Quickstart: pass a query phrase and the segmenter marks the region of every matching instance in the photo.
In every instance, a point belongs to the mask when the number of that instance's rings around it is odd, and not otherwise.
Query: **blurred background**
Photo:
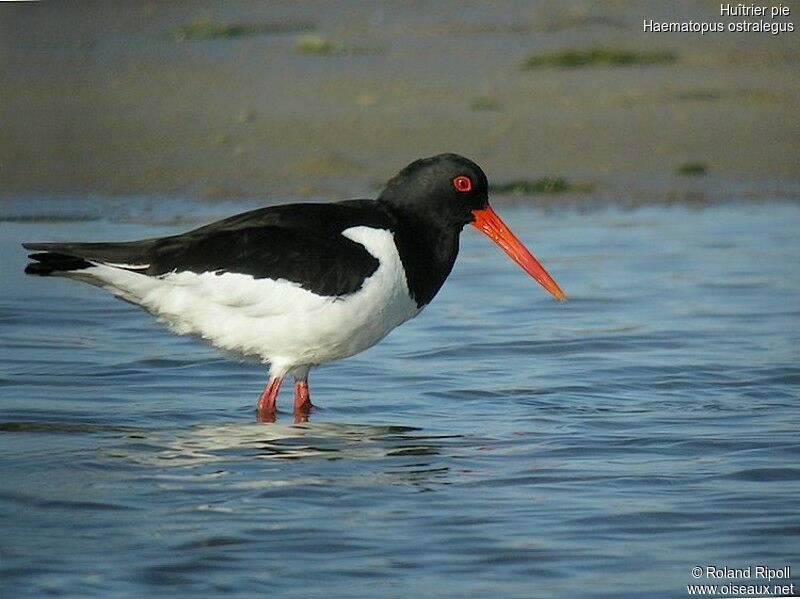
[[[542,177],[557,177],[560,191],[595,189],[597,195],[633,194],[643,200],[697,184],[703,175],[737,179],[797,179],[800,174],[800,46],[797,33],[644,33],[643,20],[728,22],[747,19],[719,17],[719,4],[700,0],[591,2],[572,0],[469,2],[452,0],[392,2],[255,1],[212,2],[175,0],[166,2],[10,2],[0,5],[0,193],[41,192],[165,193],[186,196],[221,197],[282,195],[335,197],[367,194],[412,159],[445,151],[463,153],[481,164],[495,183],[536,183]]]

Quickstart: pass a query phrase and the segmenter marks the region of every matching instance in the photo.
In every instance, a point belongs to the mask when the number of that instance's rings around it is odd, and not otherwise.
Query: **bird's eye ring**
[[[466,176],[458,176],[453,179],[453,185],[456,190],[460,192],[469,192],[472,188],[472,183],[470,179]]]

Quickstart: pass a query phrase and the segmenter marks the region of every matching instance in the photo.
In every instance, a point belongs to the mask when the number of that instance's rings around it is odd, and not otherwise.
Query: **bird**
[[[455,264],[461,230],[469,224],[481,231],[560,302],[566,299],[556,282],[511,231],[489,204],[489,186],[486,174],[476,163],[458,154],[448,153],[415,160],[390,179],[376,199],[356,199],[324,203],[295,203],[265,207],[241,213],[177,235],[133,241],[73,243],[23,243],[31,261],[25,268],[26,274],[65,277],[98,286],[144,309],[176,333],[196,336],[227,352],[258,359],[269,367],[269,379],[255,406],[258,422],[274,422],[279,389],[286,376],[294,377],[294,421],[305,423],[312,408],[308,382],[309,370],[319,365],[352,356],[373,346],[399,325],[417,316],[439,291]]]

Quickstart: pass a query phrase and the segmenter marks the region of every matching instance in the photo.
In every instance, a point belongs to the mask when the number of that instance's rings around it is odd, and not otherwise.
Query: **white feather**
[[[257,279],[245,274],[176,272],[154,277],[102,263],[77,272],[72,276],[103,287],[120,297],[141,306],[178,333],[198,335],[224,350],[257,357],[270,364],[272,376],[281,376],[298,367],[318,364],[354,355],[374,345],[398,325],[415,316],[420,310],[410,296],[403,267],[391,231],[360,226],[342,231],[344,236],[360,244],[380,262],[377,269],[355,293],[338,297],[317,295],[288,280]]]
[[[138,270],[144,270],[149,268],[150,264],[135,264],[121,263],[103,262],[99,262],[93,261],[92,264],[102,264],[113,267],[118,268]]]

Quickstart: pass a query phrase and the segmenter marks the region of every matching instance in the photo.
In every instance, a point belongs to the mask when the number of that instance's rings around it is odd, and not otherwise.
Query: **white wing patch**
[[[104,262],[88,261],[91,263],[97,265],[103,265],[115,268],[119,268],[129,270],[145,270],[149,268],[150,264],[132,264],[120,263]]]

